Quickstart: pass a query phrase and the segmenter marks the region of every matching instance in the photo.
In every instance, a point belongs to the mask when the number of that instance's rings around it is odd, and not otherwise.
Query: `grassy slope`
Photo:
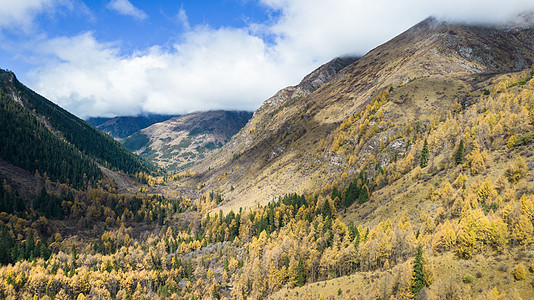
[[[356,127],[345,133],[345,146],[339,151],[332,151],[338,130],[343,121],[366,108],[379,93],[392,87],[397,87],[383,108],[385,125],[378,128],[380,134],[388,134],[387,130],[391,130],[388,142],[397,135],[410,136],[407,125],[417,125],[423,130],[431,124],[433,116],[446,116],[447,111],[456,108],[470,94],[481,93],[491,72],[513,70],[521,59],[505,53],[509,47],[517,47],[518,52],[532,61],[533,55],[520,41],[507,39],[500,31],[461,26],[429,23],[420,24],[389,42],[375,49],[342,71],[332,80],[310,94],[302,93],[298,86],[285,89],[266,101],[240,133],[216,154],[191,170],[199,176],[189,183],[192,187],[200,183],[206,183],[205,191],[214,190],[220,191],[226,199],[232,199],[221,208],[225,211],[267,203],[280,194],[295,192],[300,193],[314,189],[321,189],[326,182],[344,181],[344,172],[350,177],[366,164],[365,157],[372,153],[377,158],[376,145],[369,143],[363,148],[357,147],[360,137]],[[468,46],[479,55],[465,55],[460,50]],[[526,30],[516,35],[524,39],[533,32]],[[482,52],[483,44],[491,44],[490,53]],[[233,159],[234,154],[240,154],[239,159]],[[488,60],[493,55],[494,61]]]
[[[502,208],[508,203],[516,201],[523,195],[534,195],[534,143],[510,148],[506,147],[507,134],[499,141],[497,146],[488,151],[486,167],[480,174],[470,174],[468,167],[451,163],[455,147],[442,148],[438,151],[431,151],[430,165],[421,170],[418,166],[393,182],[375,191],[370,201],[362,205],[355,204],[341,214],[344,221],[372,227],[388,218],[394,225],[402,218],[409,218],[416,228],[425,229],[425,216],[429,216],[437,222],[437,212],[443,207],[447,215],[451,210],[437,198],[428,199],[428,189],[438,190],[444,182],[453,183],[460,173],[468,174],[466,184],[469,189],[485,181],[495,186],[502,177],[506,178],[507,169],[513,164],[517,157],[523,157],[527,166],[527,171],[522,180],[515,184],[507,183],[507,188],[499,194],[505,199],[497,211],[497,215],[502,214]],[[517,292],[523,299],[530,299],[533,291],[534,274],[528,271],[526,280],[516,281],[512,273],[512,268],[522,262],[527,268],[534,263],[534,253],[531,246],[508,248],[502,252],[484,250],[470,259],[460,259],[454,251],[442,253],[434,252],[430,258],[434,266],[437,284],[431,285],[429,293],[434,296],[441,295],[448,289],[447,284],[457,284],[462,294],[470,294],[473,298],[486,295],[489,290],[495,288],[509,296]],[[395,274],[397,266],[389,270],[379,270],[372,272],[358,272],[352,275],[310,284],[301,287],[285,288],[272,295],[272,299],[282,298],[295,299],[317,299],[321,296],[332,299],[344,299],[351,297],[367,299],[376,290],[382,291],[389,279],[388,275]],[[485,88],[473,92],[470,101],[483,103],[488,97],[505,97],[529,99],[526,106],[531,107],[534,82],[528,81],[526,86],[508,88],[496,93],[500,86],[507,86],[528,75],[525,71],[519,74],[504,74],[489,78],[485,81],[476,83]],[[513,132],[519,135],[531,132],[533,128],[532,123],[518,132],[516,128]],[[469,273],[475,277],[473,283],[463,283],[463,277]],[[445,218],[450,220],[453,224],[458,224],[459,219],[449,215]],[[459,122],[462,132],[469,132],[470,128]],[[491,96],[483,95],[485,89],[492,90]],[[478,130],[483,122],[478,121],[473,127]],[[438,133],[439,129],[429,135],[429,140]],[[405,263],[411,268],[412,260]],[[428,246],[432,239],[426,238]],[[508,84],[498,84],[506,80]],[[342,295],[337,295],[340,288]],[[405,94],[399,90],[398,95]],[[510,195],[510,189],[515,191]],[[508,198],[512,194],[514,199]]]

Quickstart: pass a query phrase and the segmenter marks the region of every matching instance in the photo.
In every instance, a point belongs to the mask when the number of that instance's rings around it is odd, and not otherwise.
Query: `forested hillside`
[[[171,173],[182,171],[198,163],[228,142],[247,122],[252,116],[252,112],[240,111],[209,111],[205,112],[196,112],[187,114],[154,124],[127,137],[122,142],[126,147],[155,165]]]
[[[79,188],[86,186],[89,181],[95,182],[101,178],[102,174],[95,163],[73,146],[57,138],[48,128],[26,109],[16,102],[9,96],[2,92],[0,96],[0,138],[0,157],[4,160],[31,172],[40,171],[45,172],[52,181],[69,182],[73,186]]]
[[[444,116],[457,110],[458,105],[466,107],[472,104],[473,96],[482,93],[492,81],[494,75],[527,69],[534,60],[534,52],[529,42],[534,38],[534,29],[527,27],[491,27],[451,24],[430,18],[371,51],[363,57],[327,76],[319,76],[323,79],[316,90],[307,89],[306,80],[295,86],[285,88],[269,99],[257,110],[249,123],[215,156],[210,157],[191,170],[199,176],[198,182],[206,184],[206,188],[216,190],[230,201],[224,205],[223,210],[268,203],[275,197],[285,193],[302,193],[312,189],[320,189],[324,182],[343,181],[364,169],[374,178],[379,168],[387,167],[414,148],[414,134],[428,131],[438,120],[435,116]]]
[[[102,175],[95,162],[111,169],[132,174],[148,170],[144,162],[132,154],[119,143],[51,102],[35,93],[20,83],[13,73],[1,70],[0,75],[0,89],[2,93],[2,101],[5,112],[1,121],[6,126],[2,128],[2,135],[4,156],[2,158],[33,173],[37,170],[42,173],[46,172],[53,180],[59,180],[64,183],[68,182],[78,187],[84,186],[90,180],[98,180]]]

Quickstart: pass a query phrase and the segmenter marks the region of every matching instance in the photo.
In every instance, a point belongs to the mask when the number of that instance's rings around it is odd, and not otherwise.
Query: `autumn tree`
[[[516,183],[524,177],[526,176],[527,172],[527,168],[525,160],[522,157],[518,156],[512,164],[513,165],[510,165],[506,171],[506,174],[508,178],[509,182],[513,184]]]
[[[478,174],[485,170],[486,166],[486,162],[487,156],[486,152],[480,150],[480,147],[476,141],[474,141],[473,144],[471,154],[467,155],[466,160],[470,168],[471,174],[474,175]]]
[[[442,252],[446,251],[450,249],[455,245],[456,241],[456,234],[449,220],[446,220],[445,223],[439,225],[433,237],[431,244],[433,249],[438,252]]]

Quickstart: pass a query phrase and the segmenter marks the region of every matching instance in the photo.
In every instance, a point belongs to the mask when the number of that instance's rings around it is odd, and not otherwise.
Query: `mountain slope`
[[[10,191],[10,186],[0,185],[0,226],[0,298],[11,299],[37,297],[60,299],[99,298],[196,299],[200,298],[263,299],[532,299],[534,260],[534,68],[515,70],[532,58],[532,31],[527,28],[483,28],[446,24],[428,20],[352,64],[334,59],[305,78],[298,86],[286,88],[264,103],[237,136],[194,169],[199,171],[159,177],[143,176],[151,186],[140,187],[134,195],[116,194],[113,185],[79,192],[60,185],[52,194],[42,191],[24,215],[25,203]],[[507,51],[487,49],[466,59],[461,40],[469,40],[471,50],[487,38]],[[16,167],[6,168],[0,160],[0,172],[18,172]],[[138,148],[146,144],[148,137],[138,140]],[[35,176],[26,172],[19,182]],[[187,133],[202,133],[202,126]],[[194,184],[199,196],[186,183]],[[492,57],[487,62],[476,57]],[[451,33],[457,42],[449,43]],[[489,37],[502,34],[502,39]]]
[[[132,173],[148,170],[143,162],[110,137],[98,131],[86,123],[21,84],[12,72],[0,71],[0,89],[2,93],[2,121],[4,125],[1,137],[3,141],[2,158],[8,162],[33,173],[37,170],[42,173],[46,172],[51,179],[66,183],[70,183],[77,187],[87,184],[88,180],[98,180],[102,175],[95,162],[112,169]]]
[[[223,145],[246,124],[253,114],[249,112],[239,111],[211,111],[207,112],[197,112],[173,118],[169,120],[152,125],[135,133],[123,140],[124,145],[132,151],[159,166],[171,172],[181,170],[195,164],[214,150],[219,148]]]
[[[200,176],[196,180],[206,184],[206,188],[219,191],[234,202],[226,207],[249,206],[270,201],[276,196],[292,192],[302,192],[320,188],[324,182],[343,181],[365,169],[374,177],[377,159],[382,168],[415,148],[411,140],[416,132],[420,133],[429,129],[436,118],[469,104],[471,93],[480,92],[494,74],[520,70],[534,62],[533,29],[521,27],[500,28],[449,24],[432,19],[427,19],[343,69],[329,81],[311,93],[304,92],[302,84],[284,89],[266,101],[240,133],[218,153],[192,170]],[[231,159],[235,153],[239,159]]]
[[[101,131],[107,133],[116,139],[122,139],[127,137],[134,133],[151,125],[168,120],[177,116],[175,115],[166,115],[148,114],[150,115],[132,116],[119,116],[112,118],[88,118],[86,121]]]

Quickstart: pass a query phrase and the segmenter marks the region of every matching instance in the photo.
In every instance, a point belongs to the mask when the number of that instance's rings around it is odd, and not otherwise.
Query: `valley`
[[[534,292],[534,90],[534,31],[531,27],[463,25],[428,18],[361,57],[337,57],[312,72],[298,84],[281,89],[253,113],[242,111],[211,111],[174,116],[139,129],[129,123],[120,143],[28,89],[10,72],[1,72],[0,133],[0,299],[395,299],[531,299]],[[119,125],[111,132],[124,132]]]

